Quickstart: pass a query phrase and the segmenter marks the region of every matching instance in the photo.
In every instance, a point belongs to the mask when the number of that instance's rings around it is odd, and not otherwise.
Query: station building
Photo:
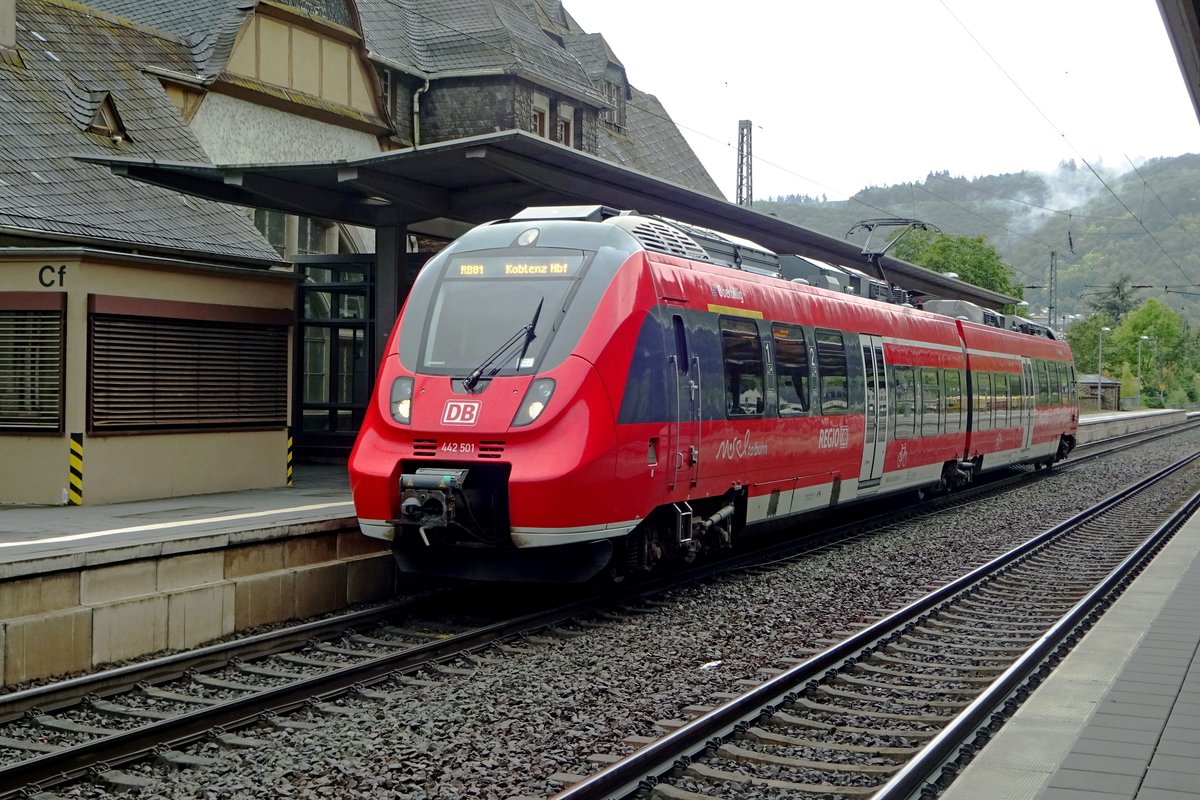
[[[622,65],[600,35],[583,32],[556,0],[490,0],[465,3],[401,0],[0,0],[0,479],[0,504],[102,503],[287,484],[291,458],[345,458],[367,402],[380,347],[413,276],[430,253],[480,219],[459,199],[462,214],[435,202],[438,191],[418,181],[401,188],[407,205],[440,210],[384,220],[344,213],[345,199],[337,193],[295,204],[262,173],[225,171],[213,200],[125,178],[88,159],[121,158],[144,164],[262,165],[311,162],[328,165],[511,129],[714,196],[720,193],[656,99],[630,86]],[[246,199],[270,195],[269,208]],[[491,192],[515,193],[512,181]]]
[[[535,205],[604,203],[723,230],[776,250],[848,265],[862,262],[860,248],[727,202],[656,98],[635,88],[602,35],[582,31],[557,0],[89,0],[0,0],[0,382],[0,504],[87,504],[286,485],[293,460],[344,460],[363,417],[384,343],[420,265],[468,227]],[[888,269],[910,289],[997,305],[1014,300],[885,257]]]

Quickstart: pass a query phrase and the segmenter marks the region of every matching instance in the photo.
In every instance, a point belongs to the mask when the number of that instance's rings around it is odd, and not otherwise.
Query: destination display
[[[558,255],[542,257],[521,255],[521,257],[489,256],[481,258],[473,258],[469,256],[452,259],[448,266],[446,277],[453,279],[488,279],[546,277],[562,278],[574,276],[584,262],[583,254],[567,256]]]

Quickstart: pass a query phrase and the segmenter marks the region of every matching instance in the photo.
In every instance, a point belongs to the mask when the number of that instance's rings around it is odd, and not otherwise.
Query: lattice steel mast
[[[753,205],[752,184],[752,143],[751,120],[740,120],[739,125],[738,158],[737,173],[737,193],[736,200],[737,204],[749,207]]]

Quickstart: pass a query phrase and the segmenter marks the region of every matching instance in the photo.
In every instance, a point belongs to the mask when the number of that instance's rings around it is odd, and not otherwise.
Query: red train
[[[654,218],[597,207],[529,209],[511,220],[477,226],[436,256],[422,269],[388,343],[374,398],[348,463],[356,511],[364,534],[389,541],[403,571],[491,580],[582,581],[607,570],[629,574],[730,544],[741,532],[889,492],[948,489],[967,483],[981,471],[1021,463],[1047,466],[1069,454],[1078,428],[1074,369],[1069,348],[1045,332],[1023,333],[788,281],[771,274],[770,253],[757,252],[768,269],[755,268],[745,243],[732,242],[724,264],[710,253],[721,237]]]

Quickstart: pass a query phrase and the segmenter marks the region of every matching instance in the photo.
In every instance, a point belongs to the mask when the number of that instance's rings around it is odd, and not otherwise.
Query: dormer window
[[[86,129],[89,133],[93,133],[109,137],[115,142],[126,141],[130,138],[122,122],[112,97],[108,92],[93,92],[93,101],[98,100],[95,111]]]
[[[602,109],[600,118],[606,123],[615,127],[624,127],[624,111],[625,93],[622,85],[612,80],[604,80],[603,89],[605,100],[613,107]]]

